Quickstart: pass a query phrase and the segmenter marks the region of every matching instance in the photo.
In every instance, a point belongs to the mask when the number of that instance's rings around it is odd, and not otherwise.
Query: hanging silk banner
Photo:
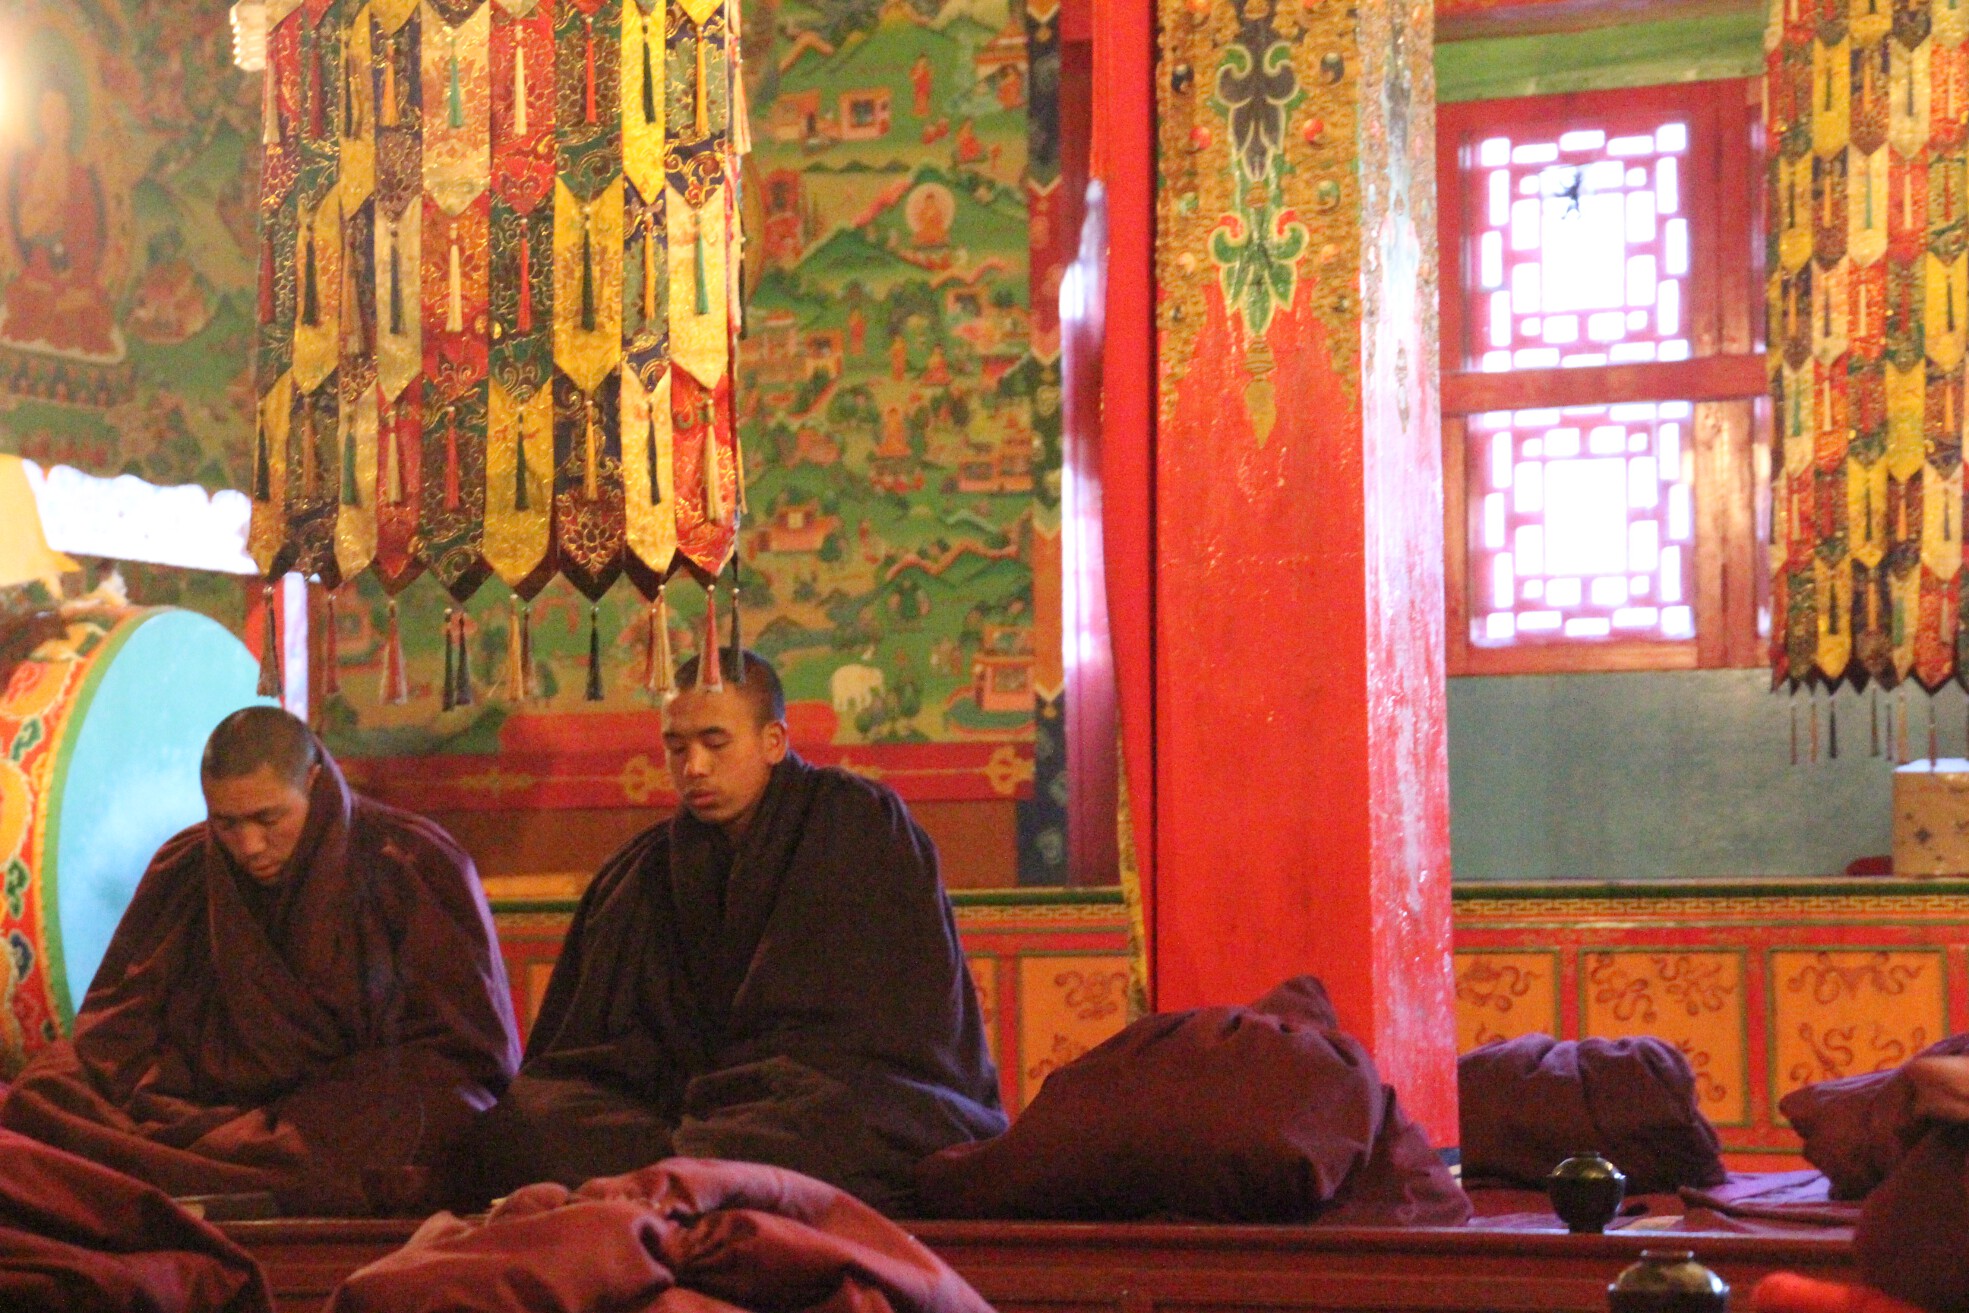
[[[1792,688],[1916,684],[1931,692],[1962,676],[1965,637],[1962,590],[1964,371],[1969,338],[1969,163],[1962,155],[1969,81],[1964,14],[1943,6],[1814,4],[1804,0],[1775,0],[1767,39],[1766,94],[1770,375],[1777,449],[1772,471],[1773,679]]]
[[[491,574],[528,597],[556,570],[597,599],[632,559],[646,592],[683,561],[705,574],[729,561],[744,493],[731,405],[739,254],[735,153],[744,143],[728,4],[686,0],[272,0],[262,111],[261,264],[255,338],[256,431],[250,550],[265,572],[299,568],[332,585],[371,570],[393,597],[427,568],[460,601]]]

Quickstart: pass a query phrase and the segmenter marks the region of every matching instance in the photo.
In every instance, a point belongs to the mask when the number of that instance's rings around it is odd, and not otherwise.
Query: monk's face
[[[733,839],[744,833],[766,790],[773,766],[786,756],[788,735],[783,720],[762,723],[753,703],[741,692],[729,687],[719,692],[685,691],[670,701],[663,711],[663,734],[669,773],[685,807],[699,820],[722,827]]]
[[[226,779],[203,778],[202,783],[208,809],[208,821],[212,835],[245,873],[260,884],[277,883],[297,847],[308,818],[310,792],[320,767],[311,767],[302,786],[271,766],[263,765],[250,774]]]

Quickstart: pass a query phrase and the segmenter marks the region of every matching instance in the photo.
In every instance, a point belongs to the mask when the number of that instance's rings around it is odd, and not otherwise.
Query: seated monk
[[[635,1170],[671,1155],[745,1160],[784,1167],[827,1181],[888,1212],[907,1208],[911,1166],[930,1151],[1003,1132],[1006,1125],[976,999],[938,872],[936,848],[892,790],[839,769],[812,767],[789,749],[782,686],[769,663],[747,651],[741,680],[699,686],[695,658],[679,671],[680,693],[663,708],[663,745],[682,810],[633,839],[600,870],[582,899],[547,989],[521,1071],[501,1104],[475,1130],[489,1195],[541,1180],[571,1185]]]
[[[473,861],[435,824],[352,795],[338,767],[302,722],[274,707],[251,707],[225,718],[209,739],[200,769],[209,818],[165,843],[142,878],[76,1019],[74,1037],[34,1056],[0,1109],[0,1123],[179,1194],[271,1191],[288,1214],[352,1214],[364,1211],[364,1167],[439,1166],[471,1119],[495,1102],[517,1066],[518,1042],[505,972]]]

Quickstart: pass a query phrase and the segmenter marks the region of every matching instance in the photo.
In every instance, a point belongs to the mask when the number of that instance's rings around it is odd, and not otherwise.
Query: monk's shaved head
[[[743,652],[745,676],[743,684],[734,681],[728,649],[722,654],[727,658],[724,664],[724,687],[728,692],[740,694],[751,704],[760,727],[784,720],[786,715],[785,697],[779,676],[770,662],[749,648]],[[689,693],[697,687],[699,659],[693,656],[679,668],[675,677],[676,686],[680,693]]]
[[[208,740],[201,761],[201,777],[206,781],[239,779],[266,767],[304,792],[310,771],[319,761],[315,739],[304,722],[279,707],[258,705],[235,711],[221,721]]]

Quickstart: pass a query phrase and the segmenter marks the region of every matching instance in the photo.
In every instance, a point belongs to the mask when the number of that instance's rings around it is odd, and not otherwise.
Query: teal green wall
[[[1439,103],[1756,76],[1762,73],[1764,17],[1760,6],[1734,12],[1561,33],[1443,42],[1436,47],[1435,65]]]
[[[1790,697],[1771,693],[1762,670],[1464,678],[1449,681],[1453,869],[1456,880],[1643,879],[1836,874],[1855,858],[1886,854],[1890,849],[1891,779],[1887,760],[1868,756],[1870,695],[1843,694],[1837,701],[1841,757],[1795,767],[1789,765]],[[1935,701],[1942,755],[1963,755],[1966,705],[1960,690],[1950,689]],[[1927,695],[1908,697],[1915,753],[1927,753]],[[1798,700],[1801,749],[1807,738],[1808,702]],[[1825,699],[1821,698],[1821,744],[1826,747]],[[1881,699],[1884,736],[1888,702]]]

